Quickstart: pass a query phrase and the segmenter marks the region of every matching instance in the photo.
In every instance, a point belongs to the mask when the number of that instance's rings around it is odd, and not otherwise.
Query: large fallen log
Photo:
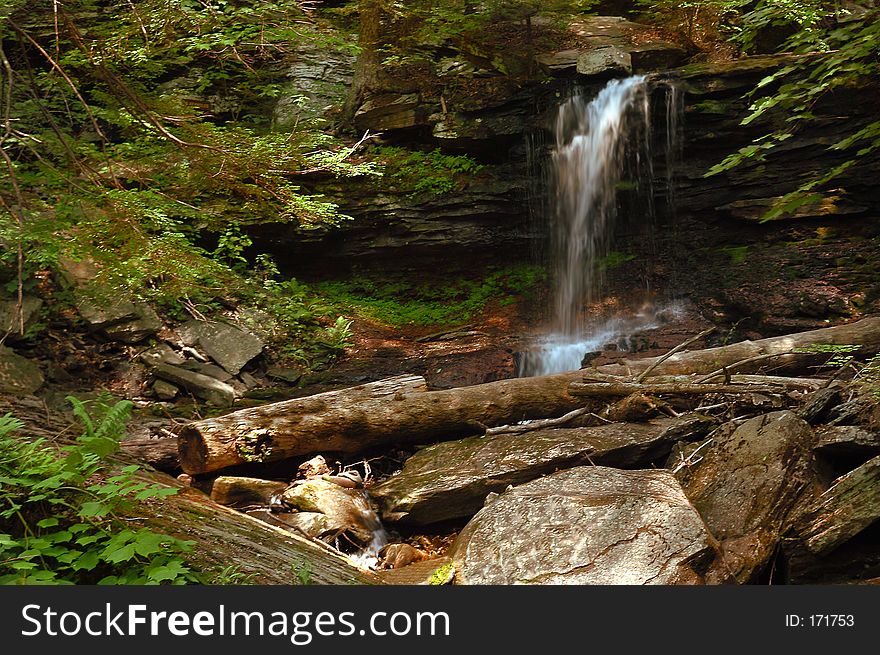
[[[441,438],[457,438],[483,433],[487,427],[514,423],[521,420],[558,416],[584,405],[584,401],[569,394],[568,385],[582,376],[579,372],[542,377],[510,379],[467,387],[425,392],[422,378],[402,377],[344,390],[252,408],[188,424],[180,434],[180,462],[184,471],[193,474],[208,472],[249,461],[272,461],[319,452],[352,453],[386,443],[424,443]]]
[[[596,370],[508,380],[426,393],[423,379],[405,376],[349,389],[252,408],[189,424],[180,434],[180,464],[185,472],[195,474],[213,471],[250,461],[273,461],[320,452],[353,453],[389,443],[420,443],[483,434],[487,428],[529,419],[556,417],[594,402],[601,409],[602,401],[575,397],[568,384],[584,382],[584,378],[619,373],[631,376],[657,363],[650,359],[605,366]],[[880,350],[880,318],[871,318],[847,325],[700,351],[675,353],[653,369],[655,375],[708,373],[759,354],[780,353],[773,365],[799,355],[785,354],[812,344],[861,344],[868,353]],[[717,385],[702,384],[700,392],[717,391]],[[760,391],[759,385],[749,385],[748,391]]]
[[[876,353],[880,348],[880,317],[872,317],[848,324],[754,341],[743,341],[726,346],[676,353],[660,363],[651,371],[652,376],[675,374],[711,373],[723,367],[732,367],[731,373],[755,372],[764,369],[780,370],[794,366],[796,368],[805,364],[805,355],[794,351],[818,344],[841,345],[858,345],[862,354]],[[653,366],[661,358],[647,358],[635,360],[626,359],[596,368],[599,372],[610,375],[634,377]]]

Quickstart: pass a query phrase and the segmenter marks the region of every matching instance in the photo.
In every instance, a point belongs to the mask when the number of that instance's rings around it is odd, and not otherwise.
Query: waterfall
[[[645,219],[653,220],[653,171],[650,87],[644,75],[610,81],[594,99],[588,101],[583,95],[576,95],[559,105],[554,127],[555,145],[551,157],[552,210],[551,243],[554,272],[551,331],[533,350],[523,354],[519,367],[521,375],[539,375],[578,369],[585,354],[599,349],[610,340],[630,331],[655,327],[658,319],[651,308],[627,319],[615,317],[591,326],[585,319],[585,309],[600,299],[604,273],[603,260],[608,254],[617,212],[617,195],[626,174],[633,178],[639,194],[645,199]],[[667,92],[665,153],[666,199],[672,201],[672,167],[679,147],[678,133],[679,93],[669,84]]]

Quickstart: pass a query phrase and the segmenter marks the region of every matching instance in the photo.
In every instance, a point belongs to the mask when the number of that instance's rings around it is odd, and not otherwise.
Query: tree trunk
[[[173,437],[154,439],[132,439],[121,441],[120,446],[121,451],[140,461],[148,464],[158,470],[169,473],[179,471],[178,450],[178,440]]]
[[[358,41],[360,50],[355,66],[351,87],[342,112],[342,123],[350,125],[357,110],[363,102],[371,89],[376,88],[381,68],[379,49],[381,44],[382,26],[382,0],[359,0],[359,18],[360,28]]]
[[[600,399],[592,400],[576,397],[569,385],[573,382],[623,382],[604,378],[602,374],[623,372],[633,376],[654,363],[649,359],[548,376],[514,379],[440,391],[425,392],[422,378],[399,378],[345,390],[249,409],[189,424],[180,435],[180,465],[186,473],[203,473],[250,461],[272,461],[321,452],[357,453],[371,447],[388,444],[423,443],[484,433],[487,428],[529,419],[556,417],[592,403],[598,411],[605,403]],[[813,344],[861,344],[866,352],[880,350],[880,318],[870,318],[848,325],[699,351],[677,353],[655,368],[657,374],[711,372],[724,365],[732,365],[757,354],[780,353],[774,364],[784,361],[793,348]],[[694,392],[765,390],[757,385],[721,385],[703,384]],[[614,396],[635,390],[651,390],[648,386],[631,385],[625,389],[614,389]],[[678,393],[687,390],[681,385],[674,386]],[[773,386],[767,389],[777,391],[785,386]]]
[[[805,354],[789,354],[795,349],[816,344],[859,345],[861,353],[873,353],[880,350],[880,317],[871,317],[849,324],[759,340],[739,342],[731,345],[701,350],[680,352],[668,358],[652,371],[652,375],[708,373],[725,366],[731,366],[750,358],[768,355],[776,356],[749,362],[733,368],[729,372],[753,372],[769,366],[776,372],[783,368],[804,365]],[[659,358],[648,358],[637,360],[624,359],[616,363],[598,367],[598,371],[605,374],[623,376],[635,376],[649,367]],[[832,354],[817,355],[828,359]]]
[[[568,393],[568,384],[583,377],[581,371],[551,376],[505,380],[463,388],[425,392],[423,378],[402,377],[350,389],[243,410],[219,417],[195,422],[185,427],[180,436],[180,457],[183,470],[193,474],[208,472],[249,461],[271,461],[320,452],[352,453],[388,443],[423,443],[440,438],[454,438],[483,433],[487,426],[496,426],[528,419],[558,416],[585,404]]]

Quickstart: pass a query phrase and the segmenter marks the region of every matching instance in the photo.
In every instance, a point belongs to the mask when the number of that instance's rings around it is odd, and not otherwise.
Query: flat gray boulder
[[[577,467],[522,485],[502,494],[473,518],[459,535],[451,551],[458,584],[697,584],[702,581],[699,573],[700,565],[715,556],[709,533],[673,475],[663,470],[627,471],[603,467]]]
[[[789,411],[777,411],[750,419],[740,425],[726,424],[712,437],[712,442],[700,451],[702,458],[694,465],[681,468],[677,474],[688,497],[697,509],[714,537],[720,542],[723,556],[714,566],[708,577],[720,580],[733,578],[742,583],[753,581],[764,569],[775,551],[788,524],[789,515],[801,504],[811,498],[813,476],[812,429],[804,420]]]
[[[631,75],[633,71],[632,59],[629,53],[615,46],[610,46],[583,52],[578,56],[576,66],[577,73],[584,76],[594,76]]]
[[[28,359],[17,354],[13,350],[0,345],[0,393],[6,393],[16,395],[30,395],[34,393],[42,386],[44,379],[41,371],[37,364]]]
[[[644,467],[669,453],[674,443],[682,439],[695,439],[704,436],[714,425],[713,419],[699,414],[690,414],[674,419],[659,419],[644,423],[614,423],[591,427],[543,429],[519,434],[499,434],[445,442],[423,449],[407,460],[401,472],[371,488],[371,496],[380,508],[383,519],[421,525],[473,516],[483,505],[487,494],[501,492],[509,485],[521,484],[557,470],[590,463],[627,468]]]
[[[245,364],[249,362],[262,352],[264,345],[263,340],[252,334],[226,323],[191,320],[179,328],[178,332],[184,342],[188,345],[197,345],[212,359],[231,375],[237,375]]]
[[[39,311],[44,303],[38,297],[23,295],[20,315],[17,299],[0,300],[0,335],[9,334],[11,338],[20,338],[39,319]],[[21,328],[23,322],[24,332]]]
[[[211,405],[219,407],[229,407],[233,405],[235,398],[235,390],[231,386],[212,377],[167,364],[160,364],[154,368],[154,374],[159,378],[182,388]]]

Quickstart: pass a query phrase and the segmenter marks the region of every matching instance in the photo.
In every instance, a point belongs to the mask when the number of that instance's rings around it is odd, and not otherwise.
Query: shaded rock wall
[[[414,82],[374,95],[359,109],[355,122],[359,129],[381,131],[385,143],[467,154],[485,165],[478,174],[457,177],[457,189],[441,195],[390,189],[372,180],[315,181],[313,188],[339,203],[343,211],[355,218],[336,228],[303,232],[285,226],[263,225],[256,233],[258,247],[274,253],[284,269],[295,275],[342,273],[354,269],[441,270],[455,275],[483,263],[526,261],[541,252],[548,233],[540,163],[548,152],[549,130],[556,105],[574,87],[595,95],[610,76],[623,74],[616,59],[603,71],[580,75],[577,65],[592,48],[616,48],[661,79],[672,79],[684,93],[681,156],[675,170],[674,205],[667,204],[665,141],[665,89],[659,84],[651,96],[655,114],[654,221],[646,220],[646,209],[621,195],[621,218],[614,249],[635,256],[610,275],[612,285],[625,290],[636,284],[691,298],[710,319],[742,323],[743,328],[779,333],[815,327],[880,309],[880,229],[872,219],[879,199],[875,183],[880,166],[877,159],[850,169],[819,202],[801,209],[793,220],[763,224],[758,221],[771,202],[816,174],[843,162],[844,155],[827,147],[869,122],[880,95],[878,87],[842,89],[813,108],[819,119],[810,129],[799,132],[765,159],[707,179],[704,173],[726,156],[785,120],[784,114],[771,115],[748,126],[741,125],[750,101],[743,97],[766,76],[790,60],[783,56],[757,56],[729,62],[664,69],[686,55],[674,45],[632,38],[638,27],[619,19],[602,18],[579,29],[586,47],[536,55],[540,72],[529,78],[515,78],[440,59],[436,73],[446,86],[418,91]],[[341,60],[334,62],[334,80],[344,79]]]

